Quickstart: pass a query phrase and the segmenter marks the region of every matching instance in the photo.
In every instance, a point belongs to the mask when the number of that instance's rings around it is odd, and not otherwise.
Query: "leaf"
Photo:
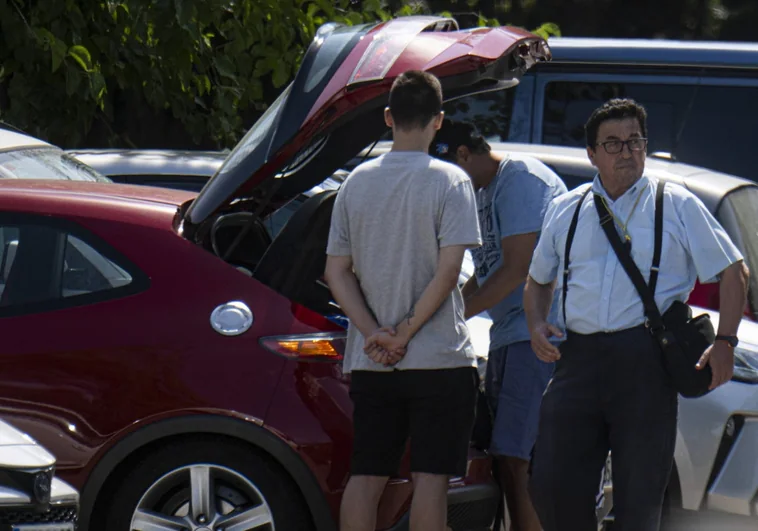
[[[87,48],[81,45],[75,45],[68,49],[68,56],[72,57],[81,67],[85,72],[90,72],[92,69],[92,61],[90,53]]]
[[[54,43],[53,42],[51,46],[52,66],[52,72],[56,72],[59,68],[62,62],[66,56],[68,50],[67,46],[63,41],[56,39]]]
[[[353,11],[352,11],[348,13],[347,18],[351,25],[358,25],[363,23],[364,21],[363,17],[360,13]]]
[[[190,0],[174,0],[175,10],[176,8],[176,14],[175,16],[177,21],[181,27],[186,28],[189,24],[191,20],[192,16],[192,6],[188,4],[190,4]]]
[[[195,104],[205,110],[207,110],[208,109],[206,104],[205,103],[202,99],[202,98],[196,96],[194,99]]]
[[[289,70],[288,66],[285,62],[281,61],[276,64],[272,78],[272,83],[275,88],[279,88],[283,86],[288,81],[289,77]]]
[[[549,23],[543,23],[541,26],[531,32],[542,37],[547,40],[551,36],[561,37],[561,32],[560,28],[557,24],[548,22]]]
[[[259,78],[264,76],[269,73],[272,69],[272,67],[267,59],[258,59],[255,64],[253,74],[253,78]]]
[[[54,43],[58,39],[50,31],[44,28],[38,27],[33,29],[33,32],[37,38],[38,42],[44,45],[46,49]]]
[[[236,81],[235,69],[234,65],[227,55],[219,55],[214,61],[214,65],[219,74],[222,76]]]
[[[81,74],[76,70],[72,68],[66,68],[66,94],[70,96],[74,95],[78,89],[81,81]]]
[[[98,104],[102,105],[102,101],[106,90],[106,84],[105,79],[100,72],[94,72],[90,77],[90,84],[91,94],[93,98]]]

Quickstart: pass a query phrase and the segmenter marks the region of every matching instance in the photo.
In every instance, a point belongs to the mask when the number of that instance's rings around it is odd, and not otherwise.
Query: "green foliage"
[[[242,113],[259,114],[271,98],[293,75],[305,46],[309,44],[319,25],[329,21],[354,24],[389,18],[378,0],[364,1],[361,13],[350,8],[350,0],[127,0],[120,2],[89,0],[8,0],[0,3],[0,118],[34,134],[65,146],[78,146],[95,121],[117,127],[124,105],[149,105],[159,117],[167,113],[181,124],[197,144],[209,138],[217,147],[234,143],[242,131]],[[129,144],[128,137],[113,128],[105,143]]]
[[[336,22],[350,25],[389,18],[392,4],[377,0],[273,0],[6,0],[0,2],[0,119],[63,147],[96,146],[187,147],[198,146],[216,148],[231,147],[293,76],[305,49],[322,23]],[[429,12],[426,1],[404,1],[394,16],[402,16]],[[558,34],[556,25],[546,24],[538,29],[544,36]],[[497,25],[497,20],[480,17],[481,25]]]
[[[548,41],[550,37],[560,37],[561,33],[560,29],[557,24],[553,23],[544,23],[536,29],[530,31],[537,35]]]

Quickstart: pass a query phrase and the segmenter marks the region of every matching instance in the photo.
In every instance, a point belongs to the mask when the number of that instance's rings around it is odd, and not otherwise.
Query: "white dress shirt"
[[[583,334],[623,330],[642,324],[645,319],[641,299],[615,254],[600,225],[592,194],[602,194],[616,219],[625,222],[631,213],[627,228],[632,243],[631,254],[644,279],[648,280],[654,251],[655,195],[657,179],[644,176],[614,202],[609,198],[598,177],[590,184],[585,184],[553,200],[546,213],[541,235],[531,262],[529,274],[537,283],[546,284],[557,278],[557,290],[561,292],[563,280],[562,268],[568,229],[579,199],[590,185],[593,191],[583,201],[571,250],[565,324],[560,311],[558,326]],[[697,279],[702,283],[714,282],[722,271],[743,257],[722,227],[697,197],[682,186],[666,182],[664,201],[663,233],[661,262],[655,297],[659,309],[663,314],[675,300],[686,301]],[[632,209],[640,193],[639,201],[632,213]]]

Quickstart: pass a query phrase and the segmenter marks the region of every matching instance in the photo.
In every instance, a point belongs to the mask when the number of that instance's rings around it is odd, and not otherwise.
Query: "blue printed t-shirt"
[[[527,156],[508,156],[500,164],[496,176],[488,186],[477,191],[477,207],[483,246],[471,250],[478,284],[480,288],[491,274],[503,265],[501,241],[505,237],[541,231],[544,217],[548,206],[553,199],[567,191],[565,184],[552,170],[538,160]],[[490,332],[490,351],[517,342],[530,340],[523,305],[524,282],[509,295],[488,311],[493,323]],[[556,322],[558,301],[560,294],[556,292],[548,322]]]

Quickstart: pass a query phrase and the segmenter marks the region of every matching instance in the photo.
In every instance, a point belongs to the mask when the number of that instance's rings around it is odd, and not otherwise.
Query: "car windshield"
[[[746,186],[730,193],[725,197],[717,211],[717,218],[743,253],[747,266],[752,270],[758,267],[758,235],[755,230],[758,225],[758,187],[752,186]],[[750,275],[749,297],[748,301],[754,316],[758,310],[758,278],[754,275]]]
[[[93,169],[65,153],[60,149],[52,147],[42,147],[40,148],[24,148],[0,152],[0,178],[65,180],[99,182],[112,182],[108,178],[98,173]]]

